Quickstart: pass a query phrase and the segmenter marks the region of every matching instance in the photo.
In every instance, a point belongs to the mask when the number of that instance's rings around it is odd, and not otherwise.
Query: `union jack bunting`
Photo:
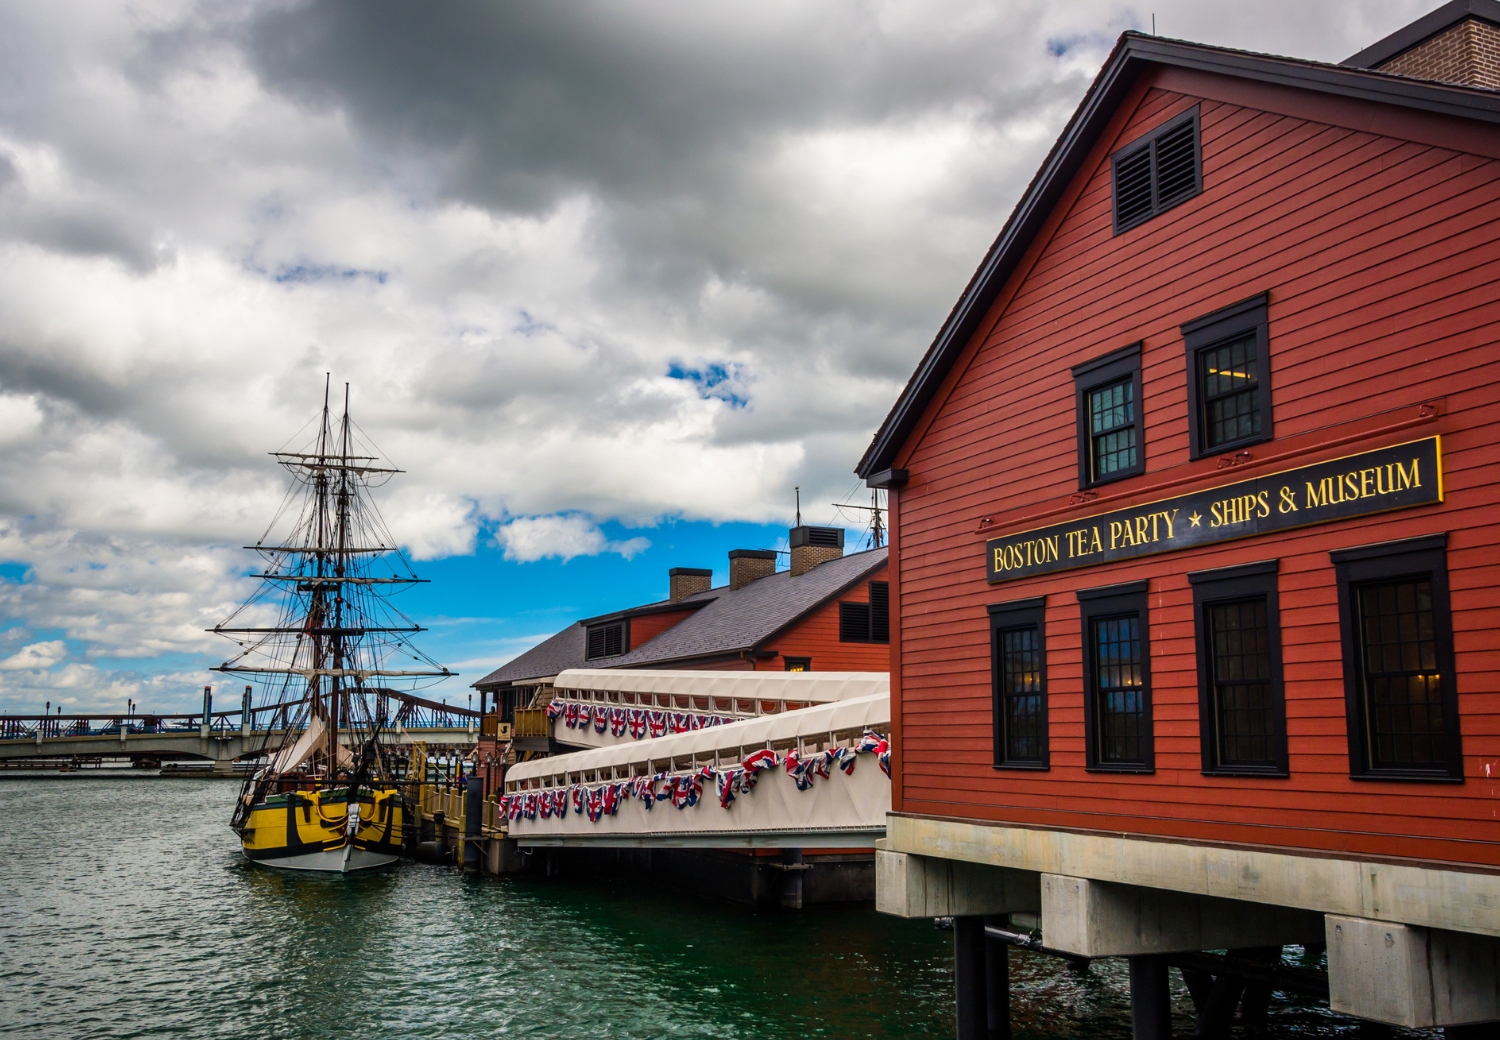
[[[727,809],[736,797],[737,788],[744,775],[744,770],[740,768],[733,768],[719,771],[715,774],[720,807]]]
[[[680,810],[694,806],[698,803],[701,792],[703,779],[701,773],[676,776],[670,779],[671,787],[671,800],[673,805]]]
[[[535,820],[538,812],[538,796],[534,793],[529,793],[525,796],[523,814],[527,820]]]
[[[575,784],[569,788],[569,794],[574,811],[580,814],[584,811],[583,798],[583,790],[581,785]]]
[[[647,725],[652,738],[661,737],[665,732],[669,721],[666,713],[655,711],[647,713]]]
[[[553,800],[551,796],[551,792],[542,792],[538,800],[539,804],[538,806],[540,815],[543,820],[550,819],[553,813]]]
[[[691,716],[683,713],[672,713],[669,718],[669,729],[674,734],[686,732],[690,731],[690,724]]]
[[[617,814],[622,798],[622,788],[628,793],[627,785],[620,783],[611,783],[602,788],[601,795],[601,809],[603,814],[611,816]]]
[[[610,709],[600,705],[595,707],[593,712],[594,720],[594,728],[596,733],[603,734],[610,725]]]
[[[781,763],[780,757],[775,751],[768,749],[763,749],[753,753],[745,758],[742,765],[748,775],[754,776],[766,769],[773,768]]]
[[[854,747],[838,746],[829,752],[838,764],[840,769],[847,775],[853,775],[857,761],[858,753]]]
[[[594,710],[592,705],[588,704],[580,704],[578,714],[578,728],[587,729],[591,724],[593,720]]]
[[[626,729],[628,721],[628,711],[623,708],[612,708],[609,715],[610,731],[612,736],[618,737],[623,735]]]
[[[882,751],[877,754],[877,760],[880,767],[887,778],[890,779],[892,775],[891,770],[891,753],[888,746],[886,750]]]
[[[568,728],[576,729],[578,725],[580,716],[580,705],[576,703],[570,702],[564,706],[563,718]]]
[[[646,729],[646,713],[639,709],[631,709],[629,713],[628,724],[630,736],[638,740],[644,736]]]
[[[560,700],[552,700],[546,708],[546,716],[550,721],[555,720],[563,713],[565,706],[564,702]]]
[[[657,776],[643,776],[634,778],[631,782],[632,792],[636,798],[642,802],[645,809],[650,810],[657,799],[656,785],[661,774]]]
[[[583,800],[586,813],[590,822],[597,822],[603,815],[603,788],[594,788],[583,791]]]

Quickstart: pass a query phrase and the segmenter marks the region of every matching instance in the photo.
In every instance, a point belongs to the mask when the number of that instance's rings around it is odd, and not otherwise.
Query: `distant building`
[[[893,808],[879,866],[881,908],[909,916],[958,915],[959,1037],[985,1036],[985,914],[1012,914],[1047,947],[1082,957],[1130,956],[1137,1037],[1166,1036],[1167,959],[1192,954],[1199,980],[1218,970],[1211,949],[1279,959],[1281,943],[1326,944],[1333,1009],[1394,1025],[1445,1026],[1500,1020],[1500,790],[1500,597],[1500,404],[1500,3],[1457,0],[1338,66],[1125,33],[873,441],[858,472],[891,492]],[[1224,1002],[1201,987],[1200,1035],[1227,1035]]]
[[[517,707],[529,706],[539,686],[568,668],[667,668],[763,670],[882,671],[889,670],[889,600],[886,547],[843,556],[844,530],[800,525],[790,530],[790,569],[777,572],[774,550],[742,549],[729,551],[729,584],[711,589],[711,569],[675,568],[669,572],[669,598],[578,621],[472,684],[504,722],[510,722]]]

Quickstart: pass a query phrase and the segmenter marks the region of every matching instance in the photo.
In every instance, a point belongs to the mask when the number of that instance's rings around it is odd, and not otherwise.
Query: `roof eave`
[[[1500,123],[1500,92],[1432,82],[1367,70],[1236,51],[1147,36],[1130,31],[1122,35],[935,338],[854,471],[863,479],[894,466],[899,452],[1032,241],[1064,193],[1120,101],[1144,69],[1153,65],[1185,68],[1422,110],[1442,115]]]

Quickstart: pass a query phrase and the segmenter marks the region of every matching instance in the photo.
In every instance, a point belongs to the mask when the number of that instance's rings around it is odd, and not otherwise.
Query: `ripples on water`
[[[863,909],[833,908],[760,915],[676,893],[669,884],[636,877],[602,885],[540,880],[463,879],[448,869],[408,864],[384,873],[351,878],[287,875],[246,864],[226,823],[237,786],[223,781],[65,779],[0,782],[0,1034],[33,1038],[248,1037],[296,1040],[461,1037],[595,1038],[952,1037],[951,938],[924,921],[900,921]],[[1051,959],[1011,953],[1017,1038],[1128,1038],[1128,1002],[1123,962],[1106,962],[1076,974]],[[1333,1036],[1348,1029],[1317,1010],[1276,1002],[1273,1035]],[[1185,993],[1179,992],[1177,1034],[1192,1035]]]

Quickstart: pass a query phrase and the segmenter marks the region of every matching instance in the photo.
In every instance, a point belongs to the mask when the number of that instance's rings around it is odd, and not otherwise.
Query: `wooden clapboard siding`
[[[890,644],[846,642],[840,641],[839,602],[869,602],[868,581],[888,581],[888,567],[882,567],[867,578],[838,597],[815,610],[769,641],[765,646],[779,655],[776,659],[757,665],[762,668],[784,668],[785,657],[809,657],[813,671],[888,671],[890,667]]]
[[[898,580],[893,583],[893,725],[899,736],[894,807],[907,813],[1500,866],[1500,370],[1500,162],[1492,133],[1473,136],[1473,155],[1451,121],[1382,113],[1373,102],[1303,98],[1294,91],[1175,71],[1133,92],[909,438],[896,463],[911,473],[893,514]],[[1182,323],[1267,291],[1274,440],[1250,449],[1280,470],[1434,434],[1444,437],[1445,503],[989,586],[982,559],[984,538],[1240,479],[1240,471],[1218,472],[1215,458],[1190,462]],[[1337,597],[1331,550],[1446,531],[1466,782],[1459,785],[1350,779]],[[1278,558],[1290,778],[1202,776],[1190,572]],[[1085,771],[1079,590],[1149,579],[1155,774],[1104,774]],[[1041,773],[993,770],[988,604],[1045,596],[1051,769]],[[1072,365],[1141,341],[1145,474],[1097,489],[1101,502],[1068,508],[1078,486]],[[1120,236],[1112,234],[1109,154],[1193,105],[1200,106],[1204,193]],[[1437,417],[1420,422],[1422,404],[1435,403]]]
[[[629,623],[630,645],[627,650],[639,648],[663,632],[695,613],[696,607],[690,607],[679,610],[666,610],[632,616]]]

